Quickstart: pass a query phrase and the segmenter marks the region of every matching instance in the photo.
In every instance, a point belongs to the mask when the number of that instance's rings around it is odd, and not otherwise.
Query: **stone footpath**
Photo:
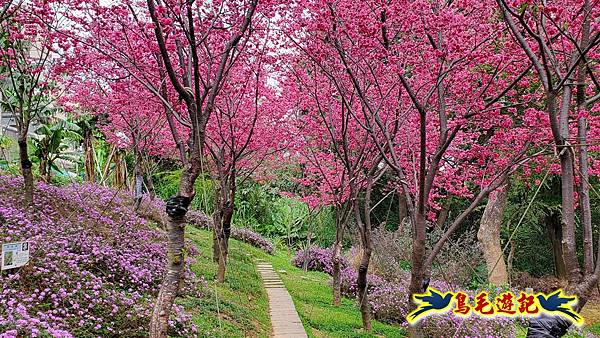
[[[281,338],[286,337],[295,338],[308,337],[297,312],[291,297],[278,275],[273,269],[271,264],[264,262],[258,262],[257,268],[263,280],[269,299],[269,309],[272,326],[272,337]]]

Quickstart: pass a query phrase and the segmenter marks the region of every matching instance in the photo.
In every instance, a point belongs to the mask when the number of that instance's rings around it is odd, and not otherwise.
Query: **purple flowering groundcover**
[[[30,261],[28,265],[18,269],[3,271],[0,281],[0,338],[45,336],[62,337],[107,336],[138,337],[146,334],[154,298],[158,292],[166,260],[166,239],[163,233],[149,226],[144,219],[138,217],[131,206],[132,197],[129,193],[112,190],[95,185],[76,185],[60,188],[40,183],[35,187],[34,206],[24,207],[21,191],[22,178],[0,175],[0,238],[2,242],[30,241]],[[170,335],[187,337],[196,335],[197,328],[192,324],[191,315],[185,313],[180,306],[174,306],[174,313],[170,322]],[[186,268],[186,283],[183,293],[199,296],[196,276]],[[189,247],[188,264],[198,252],[194,247]]]

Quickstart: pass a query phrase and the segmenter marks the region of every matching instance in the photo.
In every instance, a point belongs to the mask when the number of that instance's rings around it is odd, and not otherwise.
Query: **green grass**
[[[286,253],[280,251],[274,256],[262,254],[261,258],[271,262],[276,271],[285,270],[285,273],[280,273],[281,278],[290,293],[307,332],[312,337],[372,337],[376,336],[393,337],[401,337],[406,336],[402,328],[373,321],[373,333],[369,334],[362,330],[362,321],[356,301],[344,298],[339,308],[332,305],[332,289],[329,285],[330,275],[318,272],[305,272],[301,269],[295,267],[290,264],[290,258]]]
[[[248,249],[255,249],[247,245],[234,240],[230,240],[230,256],[225,284],[216,283],[216,265],[212,260],[212,235],[209,231],[199,230],[188,226],[188,236],[201,252],[201,256],[196,258],[197,262],[191,266],[192,271],[206,280],[208,284],[208,289],[202,291],[208,295],[202,298],[186,298],[179,301],[193,316],[194,321],[198,327],[201,334],[211,337],[268,337],[270,330],[270,321],[268,313],[268,299],[255,266],[252,256],[246,256]]]
[[[279,273],[283,282],[290,293],[309,337],[405,337],[404,330],[395,326],[373,321],[373,333],[367,333],[362,330],[362,324],[359,310],[354,300],[344,299],[339,307],[332,306],[332,290],[329,284],[329,275],[317,272],[306,272],[291,265],[290,258],[284,250],[278,250],[276,255],[272,256],[252,246],[230,239],[230,252],[225,285],[215,284],[216,267],[211,258],[211,232],[189,227],[188,236],[204,254],[192,268],[198,275],[203,276],[208,281],[210,290],[217,291],[221,316],[217,316],[217,302],[212,291],[212,298],[182,301],[183,305],[194,314],[194,319],[202,332],[209,331],[220,337],[267,336],[270,329],[270,322],[268,316],[268,300],[255,267],[255,260],[263,260],[271,263],[276,271],[285,270],[285,273]]]

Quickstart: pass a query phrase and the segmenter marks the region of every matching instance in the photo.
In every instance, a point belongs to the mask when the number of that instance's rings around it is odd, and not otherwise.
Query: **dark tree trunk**
[[[48,161],[46,157],[47,156],[42,156],[42,158],[40,158],[39,171],[40,176],[45,183],[49,183],[50,181],[48,173],[49,170],[48,165]]]
[[[155,187],[154,187],[152,175],[149,171],[150,170],[146,170],[146,181],[149,195],[151,200],[154,200],[156,195],[155,191]]]
[[[136,159],[134,171],[134,200],[135,198],[134,208],[137,212],[141,204],[143,197],[143,177],[141,159],[139,155],[136,155]]]
[[[363,203],[363,211],[362,216],[359,206],[359,200],[357,194],[354,195],[353,208],[355,217],[359,231],[362,247],[362,255],[358,271],[357,282],[358,298],[364,330],[369,332],[372,331],[371,312],[368,295],[368,271],[372,250],[372,230],[370,212],[371,214],[371,193],[374,182],[378,179],[373,177],[375,170],[374,168],[367,178],[367,185]]]
[[[589,174],[587,142],[587,118],[579,118],[578,125],[579,143],[581,144],[579,154],[580,182],[580,201],[582,218],[583,234],[583,247],[584,269],[585,273],[588,274],[592,273],[594,269],[594,251],[593,238],[592,221],[590,201],[589,178]]]
[[[230,237],[231,229],[231,222],[233,211],[233,201],[232,201],[225,204],[222,212],[223,212],[221,228],[222,230],[222,237],[219,238],[220,255],[219,258],[218,274],[217,276],[218,282],[223,283],[225,280],[226,267],[228,256],[228,241]]]
[[[366,331],[371,331],[372,329],[370,307],[368,295],[368,271],[372,249],[371,234],[370,227],[366,220],[362,220],[357,203],[354,207],[356,218],[360,233],[362,248],[362,254],[357,277],[358,300],[360,308],[363,325],[363,329]],[[368,214],[365,218],[369,217]]]
[[[363,251],[360,264],[358,271],[357,285],[358,289],[358,299],[360,307],[363,326],[364,330],[368,331],[372,331],[371,317],[370,310],[370,306],[368,296],[368,292],[367,277],[369,264],[372,251],[370,245],[363,248]]]
[[[93,134],[91,129],[87,128],[84,131],[84,137],[83,144],[85,159],[84,165],[85,175],[85,182],[96,182],[95,167],[95,162],[93,144]]]
[[[21,171],[24,181],[24,199],[26,205],[31,205],[33,202],[33,187],[34,185],[32,169],[32,163],[29,158],[27,140],[26,136],[23,136],[18,139],[19,153],[20,159]]]
[[[214,215],[213,238],[213,258],[218,264],[217,278],[218,282],[223,283],[225,279],[226,268],[228,255],[228,241],[230,237],[231,229],[231,224],[234,208],[235,186],[235,173],[222,174],[219,183],[219,188],[217,189],[216,208]]]
[[[557,278],[563,279],[567,279],[567,273],[565,265],[563,260],[562,245],[562,232],[561,219],[560,214],[554,214],[545,217],[545,222],[547,231],[551,242],[555,268],[555,274]]]

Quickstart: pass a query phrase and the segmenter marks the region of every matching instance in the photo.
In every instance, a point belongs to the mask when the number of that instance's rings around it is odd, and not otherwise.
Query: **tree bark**
[[[225,277],[228,254],[228,241],[230,237],[231,229],[231,222],[234,208],[235,186],[235,173],[222,174],[217,191],[216,208],[214,215],[213,238],[213,258],[218,264],[217,279],[219,283],[225,282]]]
[[[508,283],[508,275],[501,244],[500,233],[504,211],[505,210],[508,194],[508,184],[505,184],[489,195],[488,202],[483,213],[479,229],[477,234],[477,238],[481,245],[488,272],[488,279],[489,283],[499,286]]]
[[[200,148],[196,147],[191,147],[192,150],[190,159],[183,171],[180,181],[180,187],[178,195],[167,200],[166,207],[166,213],[169,217],[167,224],[168,245],[167,254],[168,258],[167,269],[152,314],[150,322],[150,338],[167,338],[168,322],[172,306],[176,297],[183,279],[184,257],[183,248],[184,248],[186,217],[189,206],[195,195],[194,187],[194,183],[199,175],[201,167],[200,160]],[[200,140],[204,142],[204,134],[190,136],[196,141]]]
[[[449,201],[445,201],[443,204],[441,209],[438,215],[437,221],[437,225],[439,228],[443,228],[445,224],[449,214],[450,208],[451,206]]]
[[[171,308],[178,293],[183,276],[184,260],[183,247],[184,249],[185,219],[185,215],[191,199],[183,196],[173,197],[167,201],[167,213],[169,217],[167,225],[168,247],[167,251],[169,260],[166,273],[158,296],[155,304],[150,323],[150,337],[157,338],[162,338],[167,337],[168,323]]]
[[[84,131],[84,137],[83,144],[85,159],[84,165],[85,175],[85,181],[88,182],[92,182],[92,183],[96,181],[95,168],[95,164],[93,144],[93,134],[91,129],[87,128]]]
[[[364,331],[372,331],[371,317],[370,310],[370,306],[368,297],[367,278],[367,274],[371,255],[372,251],[371,247],[368,246],[363,248],[363,252],[358,272],[357,284],[358,288],[358,299],[360,306],[361,314],[363,325]]]
[[[594,266],[594,254],[591,210],[590,202],[589,181],[589,174],[587,142],[587,119],[582,117],[578,122],[578,137],[579,143],[581,144],[579,154],[580,182],[580,200],[582,217],[583,235],[583,247],[584,271],[588,274],[593,272]]]
[[[415,222],[413,222],[413,242],[411,275],[409,287],[409,311],[414,310],[417,306],[412,296],[415,294],[423,293],[429,284],[425,282],[425,275],[426,273],[424,264],[426,251],[425,243],[426,237],[425,233],[426,225],[426,219],[424,213],[417,212],[415,215]],[[418,322],[414,325],[409,326],[409,336],[414,338],[423,337],[423,331]]]
[[[574,174],[574,154],[573,150],[568,144],[567,140],[569,136],[568,123],[568,114],[561,112],[560,130],[561,142],[562,147],[560,148],[561,180],[562,219],[562,244],[563,258],[567,271],[568,278],[570,283],[577,283],[580,278],[580,269],[576,253],[575,227],[574,196],[575,179]],[[571,87],[566,85],[563,100],[570,100],[571,96]]]
[[[580,183],[579,188],[582,225],[583,229],[583,266],[585,274],[591,274],[594,269],[594,253],[593,244],[592,221],[589,190],[589,169],[587,139],[588,127],[587,117],[581,116],[578,120],[579,163],[580,177]],[[586,66],[584,62],[579,63],[577,78],[577,93],[576,98],[577,108],[580,113],[586,110],[585,102],[586,98],[586,86],[585,82],[586,76]],[[584,0],[585,19],[583,25],[581,40],[581,48],[585,49],[589,46],[590,24],[589,16],[590,12],[590,5],[589,0]]]
[[[32,163],[29,158],[27,140],[26,136],[21,135],[18,140],[19,151],[21,170],[24,181],[24,198],[25,204],[29,206],[33,204],[33,185],[34,187],[32,168]]]
[[[362,216],[359,206],[359,200],[357,191],[353,195],[353,208],[355,217],[359,231],[363,250],[357,278],[358,298],[364,330],[368,332],[372,331],[371,312],[368,295],[368,270],[373,247],[372,242],[371,205],[371,194],[373,186],[385,172],[385,168],[377,175],[375,167],[367,174],[366,181],[367,181],[363,204],[363,209]]]
[[[134,206],[134,210],[138,210],[141,204],[143,197],[143,175],[142,170],[141,155],[140,157],[136,150],[136,158],[134,172],[134,197],[135,201]]]
[[[149,195],[151,200],[154,200],[156,196],[155,189],[153,182],[152,174],[149,169],[146,169],[145,172],[146,181]]]
[[[358,300],[360,308],[363,325],[363,329],[370,332],[372,329],[370,307],[368,296],[368,268],[372,251],[372,247],[370,223],[367,219],[370,215],[365,215],[365,219],[363,222],[357,202],[355,201],[354,210],[361,238],[362,250],[362,254],[360,264],[358,270],[357,282],[358,296]]]
[[[45,156],[42,156],[40,159],[39,169],[40,173],[39,171],[40,176],[45,183],[49,183],[50,182],[48,172],[49,170],[48,165],[48,161]]]

